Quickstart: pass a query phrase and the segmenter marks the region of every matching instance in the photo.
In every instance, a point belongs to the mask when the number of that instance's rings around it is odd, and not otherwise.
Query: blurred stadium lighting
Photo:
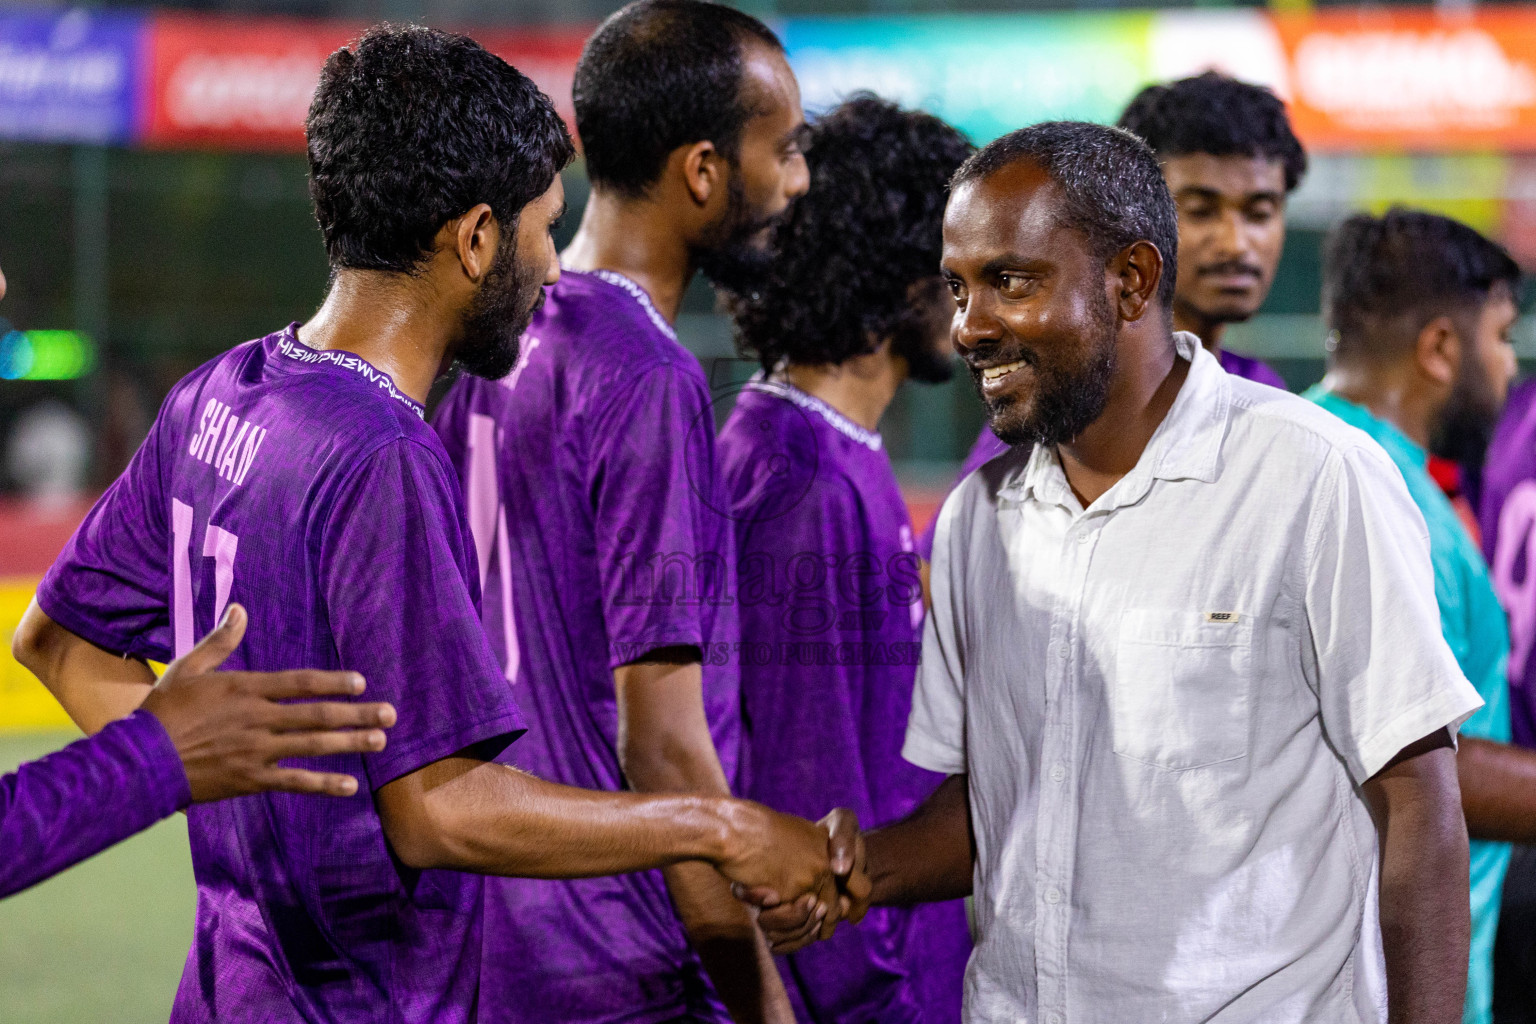
[[[24,331],[11,329],[0,335],[0,379],[35,381],[79,379],[92,371],[96,363],[96,347],[90,337],[81,332],[69,330],[36,330]]]

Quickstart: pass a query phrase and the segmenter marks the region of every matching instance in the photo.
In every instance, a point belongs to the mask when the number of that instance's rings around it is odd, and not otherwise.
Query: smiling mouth
[[[1013,362],[986,369],[981,372],[982,383],[986,386],[991,387],[999,383],[1010,374],[1027,366],[1027,362],[1023,360]]]

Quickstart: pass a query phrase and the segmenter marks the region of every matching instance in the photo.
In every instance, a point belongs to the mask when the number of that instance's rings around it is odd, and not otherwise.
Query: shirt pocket
[[[1243,758],[1248,754],[1253,622],[1235,611],[1203,612],[1131,609],[1122,620],[1116,654],[1117,661],[1108,692],[1112,712],[1113,750],[1117,755],[1170,771],[1182,771]]]

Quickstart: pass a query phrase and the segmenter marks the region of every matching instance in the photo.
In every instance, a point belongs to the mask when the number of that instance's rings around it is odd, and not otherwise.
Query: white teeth
[[[987,369],[982,374],[983,382],[987,384],[998,383],[1002,378],[1026,365],[1025,361],[1017,361],[1009,364]]]

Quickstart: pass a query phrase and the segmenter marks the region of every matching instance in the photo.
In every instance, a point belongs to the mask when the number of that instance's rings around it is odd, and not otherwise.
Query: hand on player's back
[[[358,781],[348,775],[278,767],[279,759],[381,750],[386,742],[383,730],[396,722],[395,709],[387,703],[358,704],[328,701],[280,705],[281,699],[358,696],[366,684],[355,672],[302,670],[268,673],[215,671],[242,641],[248,619],[242,606],[232,603],[218,627],[185,655],[172,663],[141,707],[158,717],[181,758],[195,803],[270,790],[348,796],[357,792]]]
[[[814,940],[830,938],[841,919],[857,923],[866,913],[870,885],[865,871],[863,845],[856,814],[839,808],[815,825],[797,817],[781,815],[754,804],[744,805],[767,817],[769,825],[762,838],[753,840],[749,832],[748,858],[720,865],[720,870],[735,882],[733,890],[742,901],[762,908],[762,916],[772,922],[774,931],[767,933],[777,952],[789,952]],[[792,872],[814,868],[814,875],[800,876],[808,880],[797,883]]]

